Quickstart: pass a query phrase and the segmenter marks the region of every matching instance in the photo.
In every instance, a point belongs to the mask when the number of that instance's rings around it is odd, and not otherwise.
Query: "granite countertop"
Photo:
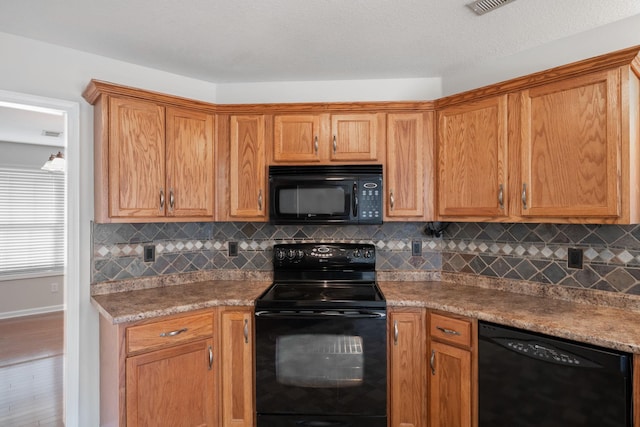
[[[104,317],[114,324],[129,322],[217,306],[253,306],[255,301],[271,282],[267,281],[211,280],[206,280],[192,283],[112,293],[92,296],[91,300],[93,304]]]
[[[378,284],[386,297],[388,307],[422,307],[439,310],[501,324],[628,352],[640,353],[640,311],[583,302],[578,302],[544,296],[529,295],[501,290],[443,282],[427,281],[405,282],[389,282],[383,281]]]
[[[635,299],[624,306],[617,307],[603,301],[610,293],[585,292],[567,296],[532,294],[520,289],[516,292],[497,287],[470,286],[452,281],[434,281],[428,280],[402,281],[394,279],[390,280],[380,280],[379,285],[386,298],[388,307],[421,307],[443,311],[605,347],[640,354],[640,310]],[[205,308],[226,305],[253,306],[255,300],[272,282],[265,280],[204,280],[184,284],[97,295],[92,296],[92,303],[106,319],[115,324],[129,322]],[[562,288],[554,286],[539,289],[551,289]]]

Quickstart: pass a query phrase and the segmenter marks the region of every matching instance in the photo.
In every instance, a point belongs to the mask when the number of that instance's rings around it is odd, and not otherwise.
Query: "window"
[[[19,276],[38,275],[46,273],[63,273],[65,246],[65,177],[63,173],[52,173],[39,170],[0,168],[0,279],[10,276]]]

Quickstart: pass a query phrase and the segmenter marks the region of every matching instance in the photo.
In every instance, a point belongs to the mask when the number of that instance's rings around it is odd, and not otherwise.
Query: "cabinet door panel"
[[[430,149],[430,141],[424,141],[425,123],[423,114],[418,113],[414,114],[389,114],[387,120],[387,158],[385,176],[386,180],[387,210],[387,217],[423,217],[425,208],[424,198],[432,195],[424,193],[426,183],[424,174],[425,160],[424,152]]]
[[[273,151],[274,161],[279,162],[318,162],[320,159],[320,144],[319,140],[320,128],[320,115],[276,115],[274,118],[274,146]]]
[[[331,120],[331,128],[332,132],[331,136],[330,159],[338,161],[373,161],[378,160],[378,134],[382,115],[374,114],[343,114],[341,115],[332,115]]]
[[[472,405],[471,401],[472,391],[471,368],[471,352],[439,342],[431,341],[431,356],[430,363],[431,373],[428,377],[430,386],[429,400],[430,404],[429,411],[430,427],[472,427]]]
[[[213,217],[214,171],[213,116],[184,109],[167,108],[167,146],[166,150],[167,166],[168,215],[182,217],[194,216]]]
[[[221,309],[220,327],[221,347],[221,369],[222,427],[253,427],[254,412],[253,393],[253,347],[252,324],[252,309]]]
[[[165,209],[160,200],[166,201],[165,172],[164,108],[153,103],[123,98],[111,98],[109,109],[110,120],[109,131],[109,215],[113,217],[156,217],[165,215]]]
[[[613,70],[523,91],[521,101],[522,173],[521,189],[525,189],[526,208],[522,205],[521,216],[617,216],[620,212],[619,164],[618,143],[620,137],[619,98],[619,70]]]
[[[411,311],[390,311],[389,322],[389,345],[390,371],[389,375],[390,385],[390,417],[390,427],[426,427],[425,409],[427,400],[424,368],[426,340],[425,327],[425,315],[423,310],[413,310]]]
[[[266,178],[265,155],[265,120],[263,115],[253,115],[239,116],[231,116],[230,127],[230,168],[229,172],[230,190],[230,216],[236,218],[266,218]]]
[[[466,105],[447,108],[438,113],[438,196],[439,214],[443,216],[484,216],[497,217],[506,215],[507,197],[507,99],[506,95]]]
[[[126,362],[126,397],[127,427],[149,426],[158,427],[164,426],[171,427],[215,426],[214,410],[215,400],[213,371],[209,364],[210,352],[213,347],[213,341],[209,339],[164,350],[160,350],[128,358]]]

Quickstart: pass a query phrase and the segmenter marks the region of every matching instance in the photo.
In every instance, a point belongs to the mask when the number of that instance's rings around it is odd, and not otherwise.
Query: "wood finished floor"
[[[36,426],[63,427],[63,385],[64,311],[39,315],[0,320],[0,427],[29,427]]]

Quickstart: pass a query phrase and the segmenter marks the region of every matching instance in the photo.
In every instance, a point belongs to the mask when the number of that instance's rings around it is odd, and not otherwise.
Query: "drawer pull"
[[[457,335],[457,336],[461,335],[461,333],[457,331],[451,329],[445,328],[438,326],[436,326],[436,330],[437,329],[445,334],[452,335]]]
[[[209,370],[212,370],[213,362],[213,355],[212,346],[210,346],[208,347],[209,357]]]
[[[246,319],[244,319],[244,325],[243,332],[245,343],[248,344],[248,337],[249,333],[248,326],[248,320]]]
[[[183,328],[181,329],[168,332],[163,332],[158,336],[165,337],[172,337],[188,331],[188,329],[187,328]]]
[[[398,326],[398,321],[396,320],[394,320],[394,345],[397,345],[398,343],[398,337],[399,333]]]
[[[434,375],[436,374],[435,367],[435,350],[432,350],[430,360],[430,364],[432,375]]]

